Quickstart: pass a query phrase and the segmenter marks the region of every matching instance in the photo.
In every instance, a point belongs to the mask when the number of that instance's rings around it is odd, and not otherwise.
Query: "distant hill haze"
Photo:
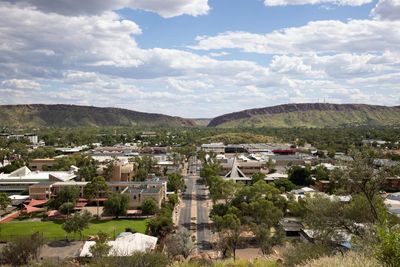
[[[245,110],[219,116],[211,120],[207,127],[235,128],[248,127],[335,127],[352,125],[356,126],[363,125],[377,126],[396,125],[400,125],[400,106],[394,107],[360,104],[340,104],[318,103],[303,103],[301,104],[287,104],[269,107]]]
[[[65,127],[96,126],[100,127],[105,126],[133,126],[137,125],[150,126],[170,126],[174,127],[181,126],[197,126],[194,120],[177,117],[169,116],[161,114],[147,113],[140,112],[117,108],[105,108],[89,106],[65,105],[59,104],[55,105],[33,104],[31,105],[0,105],[0,125],[14,127]]]

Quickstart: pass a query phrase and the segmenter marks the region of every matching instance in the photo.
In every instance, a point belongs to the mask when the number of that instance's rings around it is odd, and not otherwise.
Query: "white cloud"
[[[95,15],[103,13],[103,12],[115,10],[123,8],[140,9],[156,13],[163,17],[168,18],[186,14],[186,15],[197,16],[207,14],[210,8],[208,4],[208,0],[126,0],[86,0],[82,1],[78,0],[4,0],[11,3],[18,3],[21,5],[28,5],[33,6],[39,10],[46,12],[52,12],[64,15],[72,16],[79,15]]]
[[[212,85],[206,82],[198,80],[177,79],[175,79],[177,78],[166,78],[169,87],[173,88],[180,92],[193,92],[193,90],[200,89],[206,89],[212,87]]]
[[[214,53],[209,53],[209,56],[212,57],[220,57],[225,56],[230,54],[227,52],[212,52]]]
[[[400,0],[379,0],[375,8],[371,11],[371,15],[375,18],[383,20],[400,20]]]
[[[14,90],[12,89],[21,90],[39,90],[42,88],[41,87],[40,83],[37,82],[32,80],[22,79],[12,79],[8,80],[5,80],[1,82],[0,92],[2,90]]]
[[[330,4],[342,6],[359,6],[370,3],[374,0],[265,0],[264,2],[266,6],[276,6],[297,5],[304,5],[309,4],[313,5],[318,4]]]
[[[332,21],[312,22],[302,27],[285,29],[264,35],[240,32],[224,33],[215,37],[199,38],[198,48],[207,50],[233,48],[244,51],[273,55],[262,64],[247,60],[222,60],[228,51],[211,51],[206,56],[187,51],[161,48],[143,49],[135,42],[135,36],[141,34],[141,29],[136,23],[122,18],[114,12],[107,12],[96,15],[67,16],[57,13],[49,13],[27,6],[0,3],[0,87],[1,93],[0,104],[33,103],[68,103],[123,107],[136,110],[192,117],[209,117],[232,111],[295,101],[316,101],[324,98],[338,102],[358,102],[394,104],[400,99],[400,89],[397,83],[400,71],[400,57],[398,25],[396,21],[365,20],[344,22]],[[25,88],[38,89],[27,92]],[[236,54],[231,54],[228,58],[234,58]]]
[[[227,32],[219,34],[215,36],[200,36],[196,38],[198,44],[189,48],[203,50],[236,49],[246,52],[265,54],[278,54],[320,52],[348,52],[352,53],[363,52],[379,52],[387,50],[400,50],[400,21],[351,20],[346,23],[341,21],[330,20],[326,21],[316,21],[310,22],[304,26],[298,27],[287,28],[266,34],[258,34],[246,32]]]

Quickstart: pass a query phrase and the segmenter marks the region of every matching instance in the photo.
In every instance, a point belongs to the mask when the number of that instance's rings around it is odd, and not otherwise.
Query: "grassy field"
[[[51,240],[58,240],[65,239],[65,233],[61,227],[63,222],[59,221],[13,221],[9,223],[0,224],[0,240],[4,241],[12,239],[17,236],[28,235],[37,232],[43,233],[44,238]],[[146,229],[147,221],[146,219],[129,220],[123,219],[119,220],[95,221],[90,223],[89,228],[84,231],[84,237],[96,234],[100,230],[109,234],[110,238],[114,238],[118,233],[123,232],[127,227],[136,230],[137,232],[144,233]],[[78,239],[80,235],[69,234],[68,239]]]

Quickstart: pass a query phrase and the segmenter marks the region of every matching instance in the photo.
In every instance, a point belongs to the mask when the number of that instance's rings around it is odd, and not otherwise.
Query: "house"
[[[318,191],[324,192],[328,192],[330,190],[331,186],[331,182],[328,180],[316,180],[315,179],[313,187],[314,186]]]
[[[0,174],[0,192],[21,192],[29,189],[29,186],[46,182],[64,182],[74,180],[77,176],[77,172],[75,168],[68,171],[31,171],[28,167],[24,166],[20,168],[9,174]]]
[[[286,237],[300,237],[300,233],[302,228],[304,227],[299,218],[291,217],[286,217],[282,219],[279,224],[285,232],[286,233]]]
[[[136,252],[144,252],[154,250],[156,246],[158,239],[159,238],[139,233],[122,233],[113,241],[107,241],[108,244],[111,248],[108,256],[119,256],[117,257],[129,256]],[[89,249],[97,242],[93,241],[86,241],[83,246],[80,252],[79,257],[93,257]]]
[[[352,235],[345,231],[341,230],[333,230],[332,242],[333,241],[334,242],[341,247],[345,249],[351,249],[352,247],[351,241]],[[307,242],[309,242],[314,243],[319,234],[319,232],[311,229],[301,229],[300,234],[300,240]]]

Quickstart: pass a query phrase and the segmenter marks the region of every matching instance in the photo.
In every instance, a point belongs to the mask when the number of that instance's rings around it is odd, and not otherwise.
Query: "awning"
[[[38,212],[46,210],[43,208],[39,208],[28,205],[25,205],[24,203],[25,210],[26,208],[25,212],[29,214],[34,212]]]

